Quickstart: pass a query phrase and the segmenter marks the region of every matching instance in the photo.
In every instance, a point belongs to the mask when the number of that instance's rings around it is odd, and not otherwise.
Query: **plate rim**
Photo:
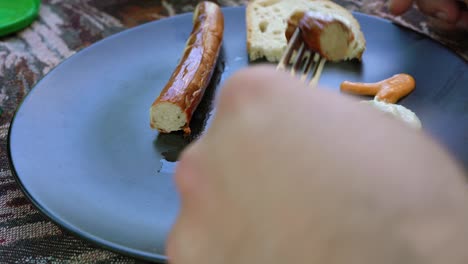
[[[52,69],[35,83],[31,89],[18,104],[10,121],[10,125],[8,129],[7,144],[7,163],[16,182],[19,188],[25,196],[42,215],[47,219],[52,222],[63,231],[67,232],[79,239],[81,239],[93,246],[118,254],[132,258],[147,261],[159,263],[167,263],[168,258],[164,255],[156,253],[150,253],[146,251],[136,249],[106,240],[85,231],[61,219],[45,208],[48,207],[40,203],[31,195],[25,186],[13,163],[11,147],[11,140],[12,132],[18,112],[21,110],[23,104],[26,103],[32,91],[37,87],[46,79],[53,75],[56,70],[64,64],[71,63],[76,56],[81,55],[96,47],[114,39],[142,28],[159,24],[193,15],[193,11],[190,11],[161,19],[146,22],[134,27],[125,29],[121,31],[114,33],[95,42],[90,45],[78,50],[73,54],[59,63]],[[435,43],[443,48],[450,50],[455,55],[460,56],[438,41],[410,28],[407,28],[395,23],[391,20],[382,18],[377,16],[356,11],[350,11],[354,15],[374,19],[384,23],[391,24],[398,27],[400,30],[409,31],[420,35],[431,40]],[[246,10],[246,5],[241,6],[227,7],[222,7],[223,13],[232,10]]]
[[[106,250],[132,258],[159,263],[167,263],[167,257],[161,254],[155,253],[151,253],[126,246],[103,239],[90,233],[86,232],[63,220],[45,208],[46,206],[37,201],[29,192],[21,180],[21,176],[17,173],[16,168],[13,162],[11,147],[11,141],[12,131],[18,114],[21,109],[23,104],[26,103],[32,91],[53,74],[56,70],[64,64],[70,63],[77,56],[81,55],[91,49],[113,39],[145,27],[161,23],[166,23],[171,20],[174,20],[193,15],[192,11],[161,19],[147,22],[131,28],[125,29],[103,38],[77,51],[67,58],[63,60],[36,82],[28,93],[21,101],[16,108],[10,123],[8,130],[7,143],[7,163],[14,178],[20,190],[39,212],[42,215],[57,226],[63,231],[67,232],[75,236],[76,238],[81,239],[90,244]],[[235,9],[241,9],[245,7],[223,7],[222,10]]]

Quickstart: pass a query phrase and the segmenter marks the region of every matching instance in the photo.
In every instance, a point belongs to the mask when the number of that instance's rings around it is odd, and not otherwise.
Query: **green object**
[[[28,26],[38,17],[40,2],[40,0],[0,0],[0,36],[4,36],[18,31]]]

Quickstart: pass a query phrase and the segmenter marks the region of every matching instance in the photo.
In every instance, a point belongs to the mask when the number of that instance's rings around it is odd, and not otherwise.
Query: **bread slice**
[[[316,14],[322,14],[337,20],[341,22],[350,29],[352,40],[346,53],[344,60],[361,59],[366,47],[366,42],[359,23],[350,12],[343,7],[331,1],[325,0],[250,0],[247,5],[246,17],[247,29],[247,50],[249,55],[249,59],[253,61],[265,58],[271,62],[278,62],[287,46],[287,42],[285,34],[287,27],[287,22],[291,15],[297,11],[311,11]]]

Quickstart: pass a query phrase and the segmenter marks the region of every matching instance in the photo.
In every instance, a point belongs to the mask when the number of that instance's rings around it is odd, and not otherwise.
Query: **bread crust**
[[[350,11],[330,0],[250,0],[247,4],[246,15],[247,41],[247,50],[250,60],[253,61],[264,58],[271,62],[278,62],[287,45],[285,38],[279,40],[270,28],[274,28],[275,31],[283,31],[283,36],[287,26],[287,20],[294,12],[299,11],[312,12],[318,15],[326,15],[331,17],[342,23],[350,30],[351,42],[350,48],[345,60],[357,59],[362,61],[362,56],[366,48],[366,41],[361,29],[360,24]],[[269,29],[265,32],[259,30],[260,23],[265,21],[269,24],[274,25],[268,27]],[[268,18],[268,14],[272,14],[272,19]]]

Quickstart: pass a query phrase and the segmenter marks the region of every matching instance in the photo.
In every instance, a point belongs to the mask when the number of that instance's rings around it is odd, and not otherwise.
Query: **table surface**
[[[144,263],[97,247],[66,232],[39,213],[21,192],[13,177],[8,165],[7,148],[7,134],[11,119],[19,103],[35,84],[40,79],[58,64],[81,49],[88,46],[101,39],[126,29],[148,22],[191,11],[198,1],[179,0],[175,1],[163,0],[148,1],[144,0],[43,0],[38,20],[25,30],[0,39],[0,252],[0,263]],[[389,19],[398,24],[420,32],[448,46],[468,61],[468,38],[466,33],[449,34],[430,30],[426,18],[414,8],[402,17],[394,17],[388,14],[384,0],[341,0],[335,1],[349,9]],[[223,6],[237,6],[245,4],[248,0],[219,0],[218,3]]]

